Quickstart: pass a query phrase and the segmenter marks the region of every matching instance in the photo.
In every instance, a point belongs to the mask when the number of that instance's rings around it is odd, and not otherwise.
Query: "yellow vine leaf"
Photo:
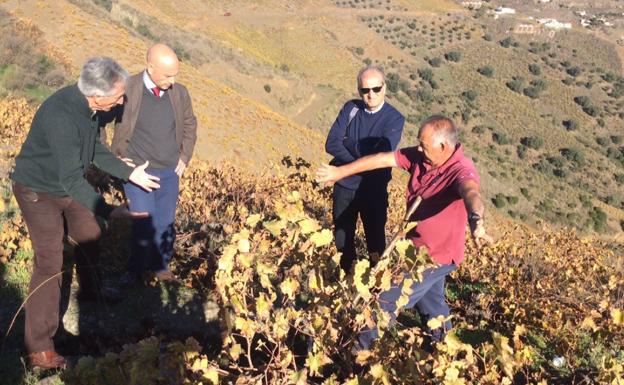
[[[368,276],[369,266],[369,261],[365,259],[358,261],[355,267],[355,271],[353,280],[357,290],[361,297],[365,300],[370,299],[371,295],[369,288],[369,283],[370,281]]]
[[[357,377],[353,377],[355,378],[350,379],[343,384],[345,385],[359,385],[359,382]]]
[[[333,238],[333,236],[332,232],[328,229],[324,229],[319,232],[314,232],[310,238],[310,239],[315,245],[317,248],[322,247],[328,245],[332,242]]]
[[[371,375],[376,379],[380,379],[384,385],[390,385],[387,374],[385,370],[381,364],[376,364],[371,366],[370,371]]]
[[[409,296],[414,292],[411,288],[414,282],[411,278],[407,278],[403,280],[403,284],[401,290],[401,295],[397,301],[396,304],[397,304],[397,308],[396,312],[397,312],[408,304],[409,300]]]
[[[310,373],[313,375],[320,375],[320,368],[324,365],[330,362],[330,361],[323,352],[318,352],[313,354],[308,355],[306,362],[306,367],[310,368]]]
[[[308,234],[319,230],[320,226],[316,220],[310,218],[306,218],[298,222],[298,224],[301,230],[301,233],[306,234]]]
[[[236,329],[238,329],[242,335],[249,338],[253,338],[255,334],[256,329],[256,325],[254,321],[241,317],[236,317],[235,324]]]
[[[237,361],[239,359],[240,355],[242,352],[242,348],[240,344],[237,343],[232,345],[229,351],[230,356],[232,357],[234,361]]]
[[[203,378],[209,381],[213,385],[218,385],[219,383],[219,375],[218,371],[215,367],[211,366],[207,370],[203,370]]]
[[[298,291],[300,286],[298,281],[297,281],[292,278],[288,278],[280,284],[280,289],[284,295],[288,296],[290,299],[294,299],[295,296]]]
[[[594,332],[595,332],[600,329],[596,324],[594,320],[591,316],[587,316],[582,322],[580,326],[581,330],[582,329],[592,330]]]
[[[4,200],[2,199],[0,199],[0,213],[4,213],[6,209]]]
[[[397,241],[395,246],[397,251],[402,258],[405,258],[407,249],[412,245],[411,241],[406,239],[402,239],[398,241]]]
[[[251,228],[255,227],[257,224],[261,219],[261,215],[259,214],[253,214],[246,219],[245,224]]]
[[[380,281],[378,285],[379,287],[382,291],[386,291],[390,289],[392,285],[392,275],[391,270],[387,269],[383,271]]]
[[[498,355],[497,360],[501,368],[508,377],[513,377],[514,368],[513,353],[513,348],[509,344],[509,338],[504,336],[497,332],[492,332],[492,336],[495,348]]]
[[[244,253],[248,253],[250,250],[251,246],[249,240],[245,238],[238,240],[238,244],[237,247],[239,252]]]
[[[611,316],[614,324],[616,325],[620,325],[624,323],[624,312],[620,309],[616,308],[611,310]]]
[[[406,233],[408,232],[417,226],[418,222],[414,221],[410,222],[404,227],[404,232]]]
[[[232,271],[234,264],[234,257],[237,253],[237,249],[230,245],[229,245],[224,248],[222,256],[219,258],[218,267],[219,269],[229,273]]]
[[[270,311],[272,307],[272,304],[265,294],[261,294],[256,300],[256,312],[257,316],[261,319],[267,319],[270,315]]]
[[[280,220],[267,221],[263,222],[263,225],[273,236],[278,237],[281,235],[281,231],[286,227],[287,222],[282,219],[278,219]]]

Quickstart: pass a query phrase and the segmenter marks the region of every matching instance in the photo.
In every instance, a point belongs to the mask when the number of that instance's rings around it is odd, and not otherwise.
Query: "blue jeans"
[[[173,246],[175,238],[175,232],[174,225],[176,208],[179,191],[179,178],[175,172],[175,167],[163,169],[146,169],[147,173],[159,177],[160,188],[152,191],[148,192],[131,183],[124,184],[125,195],[129,201],[130,211],[150,213],[148,218],[133,220],[132,225],[131,255],[129,259],[128,267],[130,272],[136,275],[140,275],[147,270],[157,272],[167,269],[173,254]]]
[[[450,311],[446,302],[444,290],[445,282],[445,277],[457,268],[455,264],[441,266],[436,268],[428,269],[423,272],[423,278],[422,282],[416,282],[411,286],[412,292],[407,303],[404,308],[408,309],[417,306],[420,313],[427,321],[441,315],[445,317],[449,317]],[[397,301],[401,295],[402,281],[399,285],[393,286],[388,290],[379,295],[379,301],[381,309],[389,314],[390,318],[390,324],[393,324],[396,320]],[[375,327],[374,329],[365,329],[361,331],[358,338],[361,348],[366,349],[370,349],[371,344],[374,339],[378,338],[378,331]],[[453,324],[449,321],[446,321],[442,331],[432,331],[434,339],[441,339],[443,332],[451,329]],[[405,272],[405,278],[411,278],[411,273]]]

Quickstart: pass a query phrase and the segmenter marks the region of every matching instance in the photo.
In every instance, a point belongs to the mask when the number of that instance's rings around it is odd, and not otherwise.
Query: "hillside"
[[[432,113],[445,113],[457,120],[464,130],[462,139],[481,170],[490,207],[509,219],[533,225],[539,220],[621,239],[624,222],[624,154],[622,52],[624,26],[616,15],[623,8],[616,1],[563,3],[555,1],[528,5],[523,2],[507,2],[517,12],[512,15],[495,15],[496,1],[468,7],[452,1],[369,0],[225,2],[193,0],[181,3],[141,0],[66,0],[55,2],[4,0],[0,6],[39,31],[51,56],[68,68],[69,79],[75,77],[81,61],[98,53],[115,57],[133,72],[141,70],[145,48],[157,40],[173,45],[183,61],[180,81],[189,86],[200,122],[197,156],[214,162],[226,159],[253,167],[279,163],[284,155],[299,156],[315,164],[327,158],[322,149],[324,137],[343,101],[354,97],[354,75],[364,63],[376,63],[386,67],[390,101],[409,119],[402,145],[409,145],[415,136],[419,120]],[[549,29],[537,22],[542,17],[571,23],[572,29]],[[591,24],[585,28],[580,24],[583,17]]]

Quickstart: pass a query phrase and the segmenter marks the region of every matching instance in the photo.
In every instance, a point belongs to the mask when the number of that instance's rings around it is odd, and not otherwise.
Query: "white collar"
[[[385,99],[377,108],[373,110],[369,110],[366,108],[365,107],[364,111],[369,114],[374,114],[380,111],[384,105],[385,103]]]
[[[158,86],[152,81],[147,72],[147,70],[146,69],[143,73],[143,82],[145,86],[148,90],[152,90],[154,88]],[[164,91],[166,90],[162,90],[160,91]]]

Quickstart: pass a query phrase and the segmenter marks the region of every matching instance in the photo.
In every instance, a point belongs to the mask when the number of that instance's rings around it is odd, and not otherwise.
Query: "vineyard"
[[[399,241],[392,253],[371,269],[367,261],[359,261],[352,276],[347,276],[339,269],[330,226],[330,190],[317,185],[311,178],[312,166],[302,159],[285,157],[281,166],[257,175],[228,165],[213,166],[196,160],[184,176],[177,218],[178,236],[174,270],[197,295],[214,296],[219,304],[220,338],[203,347],[194,339],[170,339],[160,334],[114,347],[102,354],[82,357],[60,376],[65,384],[101,385],[132,384],[419,384],[624,384],[624,261],[616,246],[579,238],[574,232],[508,226],[495,245],[479,251],[468,241],[466,261],[451,276],[446,288],[455,327],[441,343],[433,344],[426,331],[445,320],[434,320],[425,325],[414,311],[404,311],[390,328],[387,315],[381,312],[375,297],[410,269],[416,278],[430,263],[425,252],[414,250],[407,241]],[[0,206],[2,233],[0,255],[3,275],[33,257],[25,226],[11,196],[7,179],[3,174]],[[3,101],[0,105],[2,168],[5,172],[25,134],[33,110],[23,101]],[[401,231],[404,203],[400,189],[392,188],[388,235]],[[357,332],[378,321],[381,337],[369,352],[356,350]],[[105,247],[107,254],[123,253],[128,234],[111,225]],[[3,336],[9,325],[2,324]],[[112,190],[109,199],[118,199]]]

